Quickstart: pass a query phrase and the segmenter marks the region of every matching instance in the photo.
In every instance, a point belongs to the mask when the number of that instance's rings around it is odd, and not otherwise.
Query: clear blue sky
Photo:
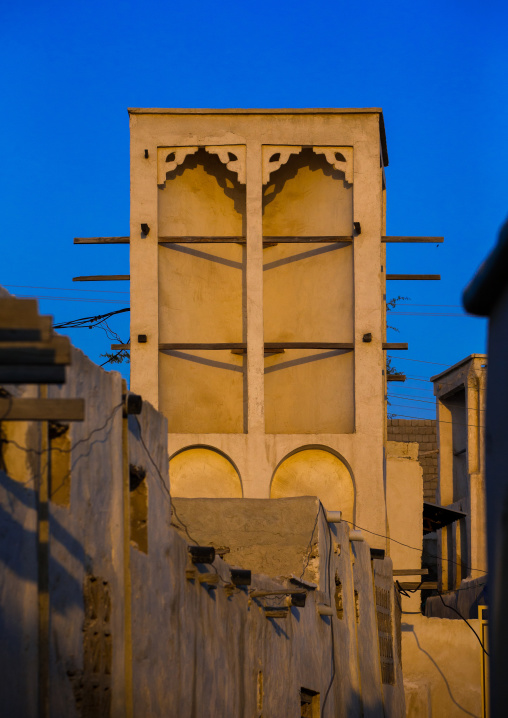
[[[411,1],[257,2],[80,2],[28,2],[3,4],[0,14],[0,49],[3,72],[0,81],[1,202],[3,221],[0,282],[19,295],[68,298],[40,300],[41,310],[59,321],[98,314],[128,305],[128,282],[72,284],[72,275],[128,272],[128,247],[73,247],[72,237],[129,234],[129,158],[128,107],[383,107],[391,166],[387,168],[388,234],[445,235],[444,246],[389,247],[388,272],[441,273],[442,282],[390,282],[388,297],[402,295],[412,298],[400,311],[412,313],[390,318],[401,333],[391,332],[390,340],[408,341],[411,347],[395,365],[416,379],[397,385],[396,393],[413,399],[392,399],[394,413],[432,417],[433,405],[414,400],[432,401],[427,385],[420,381],[471,353],[485,351],[485,321],[461,316],[429,316],[425,314],[460,314],[461,291],[493,244],[508,211],[507,174],[508,161],[507,2],[474,3],[469,0]],[[71,331],[71,340],[97,362],[110,343],[100,329]],[[110,323],[126,341],[128,335],[128,314]]]

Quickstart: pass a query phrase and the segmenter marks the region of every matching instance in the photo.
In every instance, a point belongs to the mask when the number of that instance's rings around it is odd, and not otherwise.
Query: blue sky
[[[431,393],[424,379],[471,353],[485,351],[486,321],[461,316],[461,291],[496,240],[497,232],[508,213],[506,170],[508,163],[508,56],[506,50],[506,3],[445,0],[438,2],[288,2],[103,2],[29,2],[4,5],[0,13],[0,49],[3,70],[0,82],[1,207],[3,219],[1,282],[18,295],[48,297],[39,301],[42,312],[53,314],[57,322],[128,307],[128,282],[72,284],[73,275],[128,272],[128,247],[72,246],[73,236],[128,235],[129,207],[129,158],[128,107],[383,107],[391,162],[387,169],[388,235],[445,235],[445,244],[388,248],[388,272],[441,273],[442,282],[390,282],[388,297],[402,295],[412,298],[391,320],[401,331],[390,335],[392,341],[408,341],[411,349],[396,359],[396,366],[413,378],[395,392],[413,398],[392,400],[392,412],[432,417]],[[71,340],[99,363],[110,342],[99,329],[70,331]],[[111,321],[111,326],[127,340],[128,314]]]

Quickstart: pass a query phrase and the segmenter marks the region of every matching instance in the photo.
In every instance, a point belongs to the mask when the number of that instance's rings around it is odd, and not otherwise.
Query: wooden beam
[[[408,343],[383,343],[382,347],[384,351],[385,350],[408,350]]]
[[[79,237],[74,239],[73,243],[77,245],[80,244],[130,244],[130,237],[95,237],[85,238]]]
[[[307,349],[330,350],[354,350],[354,343],[314,342],[276,342],[274,343],[265,343],[264,347],[265,353],[281,353],[287,349]],[[163,351],[176,350],[230,350],[235,352],[246,351],[247,347],[246,343],[159,343],[159,350]],[[111,350],[129,350],[131,345],[129,344],[111,344]],[[388,344],[382,348],[397,349],[408,349],[408,344]]]
[[[417,236],[413,237],[409,236],[381,236],[381,243],[441,243],[444,241],[444,237],[431,237]]]
[[[166,350],[223,350],[246,349],[246,343],[159,343],[159,350],[163,351]],[[111,345],[114,346],[123,346],[121,345]]]
[[[61,365],[34,365],[30,366],[16,365],[0,365],[0,384],[62,384],[66,381],[65,366]]]
[[[397,582],[402,590],[437,590],[438,586],[438,582]]]
[[[263,239],[263,244],[267,244],[274,245],[280,243],[326,243],[335,242],[339,243],[352,242],[353,236],[265,236]],[[201,236],[176,236],[174,237],[159,237],[158,243],[162,245],[171,244],[211,243],[246,243],[246,238],[243,236],[231,237],[219,236],[215,237]]]
[[[246,239],[245,236],[218,236],[214,237],[204,236],[173,236],[171,237],[159,237],[158,243],[163,245],[166,244],[175,244],[173,243],[181,244],[204,243],[245,243]]]
[[[47,342],[8,342],[4,341],[0,342],[0,365],[55,365],[69,365],[71,362],[71,346],[68,337],[55,335]]]
[[[392,382],[392,381],[399,382],[405,382],[406,378],[406,375],[402,374],[388,374],[387,377],[387,381]]]
[[[353,236],[263,236],[263,243],[302,243],[348,243],[353,242]]]
[[[333,350],[354,350],[354,343],[348,343],[318,342],[269,342],[264,345],[266,351],[273,351],[285,349],[310,349]]]
[[[80,398],[74,399],[50,399],[44,398],[40,399],[36,398],[32,399],[18,398],[0,398],[0,421],[84,421],[85,404],[84,399]]]
[[[83,276],[75,277],[71,280],[74,282],[89,281],[126,281],[130,280],[130,275],[93,275],[91,276]]]
[[[428,575],[429,571],[427,568],[422,568],[418,569],[393,569],[393,575],[396,576],[425,575]]]
[[[387,280],[440,280],[442,277],[438,274],[387,274],[386,277]]]

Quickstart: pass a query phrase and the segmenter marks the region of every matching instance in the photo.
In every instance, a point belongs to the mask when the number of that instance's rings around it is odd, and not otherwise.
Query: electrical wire
[[[440,366],[450,367],[450,365],[441,363],[427,361],[414,359],[410,359],[406,357],[398,356],[396,357],[392,355],[386,355],[390,358],[398,360],[402,360],[415,362],[429,364]]]
[[[2,286],[12,288],[20,288],[41,289],[56,290],[61,291],[84,292],[101,293],[126,294],[130,294],[130,291],[108,290],[79,289],[74,288],[52,287],[42,286],[20,285],[2,284]]]
[[[54,329],[58,329],[93,328],[97,326],[103,329],[102,325],[105,325],[106,330],[115,335],[114,339],[119,337],[107,326],[107,319],[115,315],[131,311],[129,307],[109,312],[105,314],[84,317],[71,320],[54,325]]]
[[[375,532],[360,526],[355,522],[343,519],[355,529],[358,529],[393,542],[413,550],[418,551],[421,555],[422,551],[422,548],[415,547],[403,542],[396,540],[391,537]],[[431,554],[426,554],[430,557],[445,561],[464,568],[470,571],[475,571],[480,573],[487,574],[488,572],[484,570],[471,567],[455,561],[451,559]]]

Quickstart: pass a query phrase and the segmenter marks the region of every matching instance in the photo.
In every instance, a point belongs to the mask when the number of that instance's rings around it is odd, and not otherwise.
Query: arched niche
[[[241,236],[245,234],[246,211],[246,199],[245,184],[239,180],[243,178],[235,165],[240,161],[225,163],[220,148],[191,147],[191,148],[168,148],[160,151],[159,164],[158,216],[159,226],[159,237],[184,236],[199,236],[203,237],[224,236]],[[236,150],[239,158],[244,152],[244,147]],[[230,151],[227,155],[238,157]]]
[[[270,498],[283,498],[299,496],[317,496],[327,510],[341,510],[345,520],[355,522],[355,488],[352,473],[346,462],[335,453],[325,447],[313,446],[298,450],[289,455],[280,462],[275,471],[272,480],[270,490]]]
[[[243,494],[242,485],[239,473],[234,465],[222,452],[207,446],[192,446],[181,450],[172,456],[169,463],[170,490],[172,496],[187,498],[242,498]]]
[[[269,178],[263,189],[263,235],[268,236],[282,236],[286,235],[301,236],[350,236],[353,232],[353,185],[345,178],[349,176],[345,162],[344,170],[336,168],[341,166],[340,162],[331,165],[328,157],[322,152],[309,148],[296,148],[287,156],[283,155],[284,164],[272,163],[276,169],[270,173]],[[281,153],[275,152],[273,156],[277,157]]]

